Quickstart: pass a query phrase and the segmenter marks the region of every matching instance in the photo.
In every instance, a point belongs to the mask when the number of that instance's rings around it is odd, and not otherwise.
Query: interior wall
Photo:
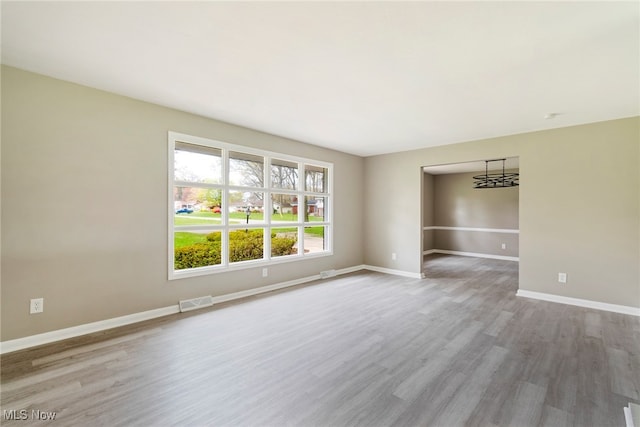
[[[179,300],[206,295],[222,295],[314,275],[324,270],[355,266],[363,263],[363,225],[357,218],[363,207],[363,158],[290,140],[8,67],[2,67],[2,155],[1,162],[2,204],[2,244],[1,337],[3,341],[177,304]],[[330,256],[269,266],[268,278],[261,277],[262,266],[244,270],[168,281],[167,179],[168,135],[169,130],[334,163],[334,255]],[[44,314],[29,315],[29,299],[44,297]]]
[[[436,250],[442,250],[475,254],[482,256],[512,257],[517,258],[519,253],[518,248],[519,241],[518,234],[514,234],[480,231],[456,230],[434,230],[434,246]],[[501,249],[504,243],[506,249]]]
[[[365,263],[420,274],[422,264],[421,193],[424,165],[446,164],[507,157],[519,157],[521,180],[519,190],[519,285],[520,289],[640,308],[640,144],[640,117],[630,118],[521,134],[365,158],[365,204],[367,215],[365,226]],[[378,194],[385,194],[387,205],[394,208],[394,215],[375,209],[374,202]],[[560,285],[557,280],[559,271],[568,273],[568,282]],[[391,252],[398,254],[394,261],[390,256]]]
[[[519,187],[488,189],[473,189],[473,176],[484,172],[484,171],[469,173],[440,174],[434,176],[433,216],[435,226],[459,228],[470,228],[518,230]],[[510,234],[501,232],[438,229],[434,231],[434,249],[513,257],[518,257],[518,234]],[[510,170],[507,172],[518,172],[518,170]],[[502,249],[504,243],[506,248]]]
[[[434,176],[428,173],[424,173],[423,178],[423,188],[422,192],[423,200],[423,227],[430,227],[435,225],[434,218]],[[435,249],[434,242],[434,230],[423,230],[423,251],[429,251]]]

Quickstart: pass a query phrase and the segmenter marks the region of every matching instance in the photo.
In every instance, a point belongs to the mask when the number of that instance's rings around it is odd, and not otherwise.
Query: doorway
[[[424,267],[424,258],[434,254],[441,254],[495,259],[519,262],[519,188],[518,181],[503,187],[483,188],[474,188],[474,177],[496,174],[496,176],[512,174],[519,174],[519,157],[510,157],[500,161],[478,161],[439,165],[426,166],[422,168],[422,239],[423,271],[429,277]]]

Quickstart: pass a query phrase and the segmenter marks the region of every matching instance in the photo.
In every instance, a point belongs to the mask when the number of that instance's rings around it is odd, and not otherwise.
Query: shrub
[[[207,241],[212,242],[221,242],[221,232],[217,231],[211,233],[206,236]]]
[[[272,256],[279,256],[290,255],[296,253],[296,250],[292,248],[296,242],[296,238],[284,237],[275,237],[275,234],[272,234],[271,252]]]
[[[174,266],[175,270],[199,267],[220,264],[221,262],[221,248],[219,243],[199,243],[175,249]]]
[[[221,264],[221,232],[213,232],[206,236],[207,242],[193,244],[175,249],[174,266],[175,270]],[[263,258],[264,243],[263,230],[237,230],[229,233],[229,256],[230,262],[236,262]],[[272,232],[272,256],[280,256],[293,254],[297,252],[293,247],[296,242],[296,238],[286,237],[278,237]]]
[[[229,256],[230,262],[234,262],[257,259],[261,259],[263,256],[263,247],[264,245],[263,230],[257,229],[259,230],[237,230],[229,233]]]
[[[250,230],[241,230],[231,231],[229,234],[229,238],[230,242],[236,240],[258,240],[263,241],[263,229],[252,229]]]

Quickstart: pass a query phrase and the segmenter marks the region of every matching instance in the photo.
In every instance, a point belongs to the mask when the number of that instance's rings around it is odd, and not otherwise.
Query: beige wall
[[[441,226],[486,228],[505,229],[518,229],[518,219],[519,187],[488,189],[473,189],[473,175],[484,174],[482,171],[473,173],[461,173],[436,175],[434,183],[434,225]],[[510,170],[507,172],[519,172],[516,170]]]
[[[640,308],[640,117],[625,119],[523,134],[365,158],[365,198],[367,214],[365,228],[365,263],[400,270],[417,273],[421,272],[422,244],[422,166],[463,162],[506,157],[519,157],[521,179],[519,190],[520,268],[519,285],[521,289]],[[394,215],[373,208],[378,194],[385,194],[387,206],[394,206]],[[568,272],[569,282],[563,285],[557,283],[557,272]],[[397,252],[397,260],[391,260],[391,252]]]
[[[353,217],[363,206],[363,159],[353,156],[301,143],[10,68],[2,67],[2,307],[2,341],[176,304],[181,299],[205,295],[220,295],[313,275],[327,269],[348,267],[363,264],[362,223]],[[167,134],[170,130],[334,163],[335,193],[335,243],[334,256],[270,266],[268,278],[261,278],[261,268],[171,281],[167,281]],[[29,298],[45,297],[44,314],[28,315]]]
[[[519,241],[518,234],[514,234],[460,230],[434,230],[433,245],[435,249],[470,253],[482,255],[513,257],[518,257],[519,252],[518,247]],[[502,244],[505,244],[505,249],[502,249]]]
[[[425,203],[423,209],[433,211],[433,225],[438,226],[495,229],[505,229],[518,230],[519,187],[515,187],[477,190],[473,188],[473,176],[485,172],[479,171],[472,173],[462,173],[435,175],[432,198]],[[513,257],[518,257],[518,235],[494,232],[459,230],[445,230],[439,229],[432,231],[425,229],[425,233],[433,232],[433,241],[432,245],[434,249]],[[502,244],[506,244],[506,249],[502,249]],[[507,172],[518,172],[518,170],[510,170]]]
[[[327,269],[366,264],[417,273],[421,271],[423,246],[422,228],[430,216],[422,210],[425,179],[421,166],[520,156],[520,288],[590,300],[640,307],[640,121],[639,117],[373,157],[364,159],[2,66],[1,182],[2,186],[1,281],[2,341],[176,304],[178,300],[208,294],[221,295],[312,275]],[[172,281],[167,281],[167,134],[169,130],[331,162],[335,164],[335,256],[269,267],[269,278],[261,278],[261,268]],[[45,313],[28,315],[29,298],[45,297]],[[569,283],[557,285],[557,272],[568,272]],[[353,213],[364,212],[362,222]]]

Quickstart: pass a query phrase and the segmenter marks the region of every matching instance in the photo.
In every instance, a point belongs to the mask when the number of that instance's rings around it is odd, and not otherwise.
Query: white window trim
[[[177,132],[168,131],[168,279],[171,280],[226,272],[306,260],[333,255],[333,163],[257,149]],[[325,251],[304,254],[304,228],[309,225],[302,220],[304,214],[302,210],[298,209],[298,221],[272,224],[271,220],[272,202],[270,197],[272,193],[297,195],[299,201],[306,196],[326,198],[325,221],[314,221],[312,226],[324,226]],[[222,224],[213,226],[194,225],[190,226],[174,226],[175,208],[173,190],[176,185],[193,186],[220,189],[222,193]],[[178,270],[174,270],[174,232],[190,229],[222,230],[222,263],[218,265]],[[174,181],[174,155],[176,142],[180,142],[222,149],[222,184],[195,183],[186,181]],[[226,198],[228,190],[246,190],[265,193],[263,208],[264,223],[254,224],[229,224],[229,211]],[[265,160],[264,177],[264,188],[230,185],[227,168],[229,151],[233,151],[261,156]],[[265,235],[262,259],[230,263],[228,259],[228,232],[237,229],[248,229],[246,228],[264,229]],[[271,258],[271,246],[270,229],[296,226],[298,230],[298,244],[299,250],[297,254]],[[271,182],[271,159],[290,161],[298,164],[298,183],[300,188],[296,190],[273,188]],[[305,191],[306,176],[304,164],[327,168],[326,189],[324,193]]]

